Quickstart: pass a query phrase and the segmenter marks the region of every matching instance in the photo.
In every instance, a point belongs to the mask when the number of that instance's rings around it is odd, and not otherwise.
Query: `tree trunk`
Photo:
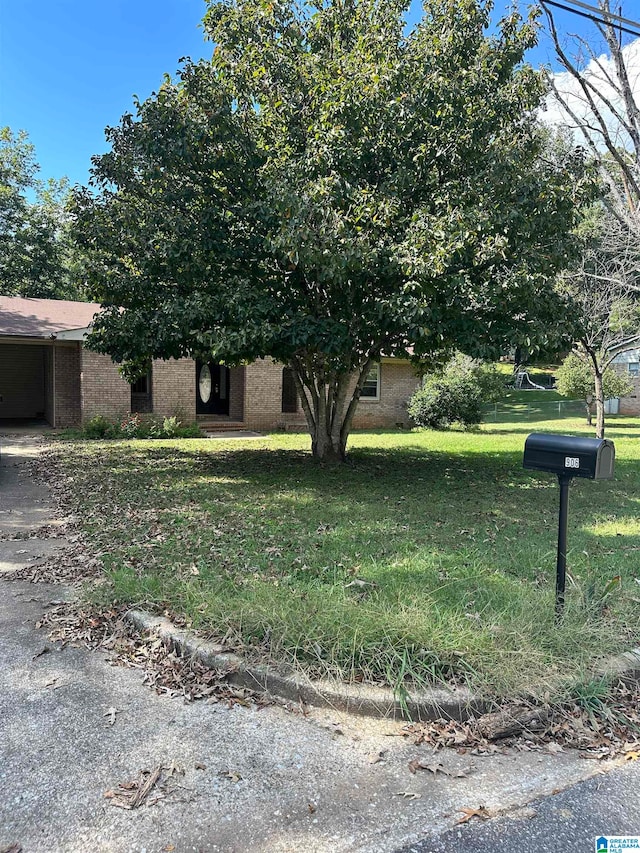
[[[590,403],[586,402],[585,405],[586,412],[587,416],[587,424],[588,426],[592,426],[593,420],[592,412]]]
[[[596,415],[596,437],[600,439],[604,438],[605,428],[604,400],[603,381],[602,372],[598,370],[594,371],[595,391]]]
[[[358,367],[356,383],[350,398],[348,392],[354,374],[346,372],[327,372],[321,367],[307,363],[301,357],[291,360],[292,370],[311,438],[312,453],[315,459],[324,462],[344,462],[346,458],[346,448],[354,413],[371,363],[368,359]]]

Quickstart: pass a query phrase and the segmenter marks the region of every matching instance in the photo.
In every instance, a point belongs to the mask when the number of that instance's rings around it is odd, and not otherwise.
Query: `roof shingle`
[[[62,331],[85,328],[90,325],[96,313],[100,311],[100,304],[60,300],[0,296],[0,336],[12,336],[42,338],[51,337]]]

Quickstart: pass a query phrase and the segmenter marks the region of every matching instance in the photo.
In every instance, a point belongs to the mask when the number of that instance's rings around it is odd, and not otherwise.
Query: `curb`
[[[380,718],[399,717],[420,721],[424,720],[449,719],[464,722],[470,717],[487,712],[490,708],[489,703],[480,699],[464,688],[454,689],[434,689],[415,693],[400,703],[391,689],[366,685],[341,684],[328,680],[311,681],[293,672],[285,672],[263,664],[247,665],[240,656],[225,651],[221,645],[199,638],[191,632],[177,628],[166,618],[153,616],[145,611],[131,610],[124,615],[125,621],[142,631],[154,633],[170,647],[214,670],[219,670],[231,684],[292,702],[301,702],[318,707],[328,707],[360,715]],[[640,669],[640,650],[637,664]]]
[[[596,675],[604,678],[617,677],[626,682],[640,682],[640,648],[636,648],[608,659],[600,664],[596,670]]]
[[[154,633],[170,647],[214,670],[218,670],[231,684],[288,701],[319,707],[328,707],[358,715],[380,718],[408,718],[415,721],[449,719],[464,722],[472,716],[482,715],[492,710],[491,703],[476,696],[465,688],[449,689],[434,689],[416,692],[406,698],[406,702],[399,702],[391,689],[367,685],[349,684],[325,680],[311,680],[291,671],[287,672],[263,664],[247,665],[239,655],[224,651],[224,646],[200,638],[192,632],[177,628],[167,618],[154,616],[144,611],[130,610],[124,616],[124,620],[143,632]],[[628,683],[640,682],[640,648],[636,648],[604,661],[594,670],[595,677],[606,678],[617,677]]]

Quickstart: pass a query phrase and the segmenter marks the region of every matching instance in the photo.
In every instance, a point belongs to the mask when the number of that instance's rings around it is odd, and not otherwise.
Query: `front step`
[[[213,432],[234,431],[240,431],[248,429],[246,423],[242,421],[210,421],[212,420],[204,421],[197,420],[198,427],[205,433]]]

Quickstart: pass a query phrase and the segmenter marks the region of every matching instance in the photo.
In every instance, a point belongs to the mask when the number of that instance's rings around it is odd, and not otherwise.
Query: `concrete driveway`
[[[143,685],[141,671],[111,666],[103,653],[53,645],[35,624],[51,601],[73,593],[58,586],[5,580],[0,587],[0,824],[0,848],[19,843],[25,853],[107,851],[311,851],[393,851],[426,839],[422,851],[456,823],[463,808],[486,807],[492,813],[507,812],[517,819],[519,807],[602,772],[603,765],[579,759],[575,753],[511,752],[484,757],[440,751],[436,760],[461,778],[425,771],[411,775],[408,761],[433,755],[427,746],[414,746],[400,735],[401,723],[350,718],[330,711],[313,711],[308,717],[274,706],[258,709],[162,698]],[[4,443],[0,479],[0,545],[4,570],[37,559],[46,540],[63,549],[63,540],[11,539],[36,533],[38,527],[56,521],[45,490],[29,476],[29,461],[42,445],[25,437]],[[105,793],[157,766],[173,767],[172,785],[162,798],[131,811],[115,807]]]

